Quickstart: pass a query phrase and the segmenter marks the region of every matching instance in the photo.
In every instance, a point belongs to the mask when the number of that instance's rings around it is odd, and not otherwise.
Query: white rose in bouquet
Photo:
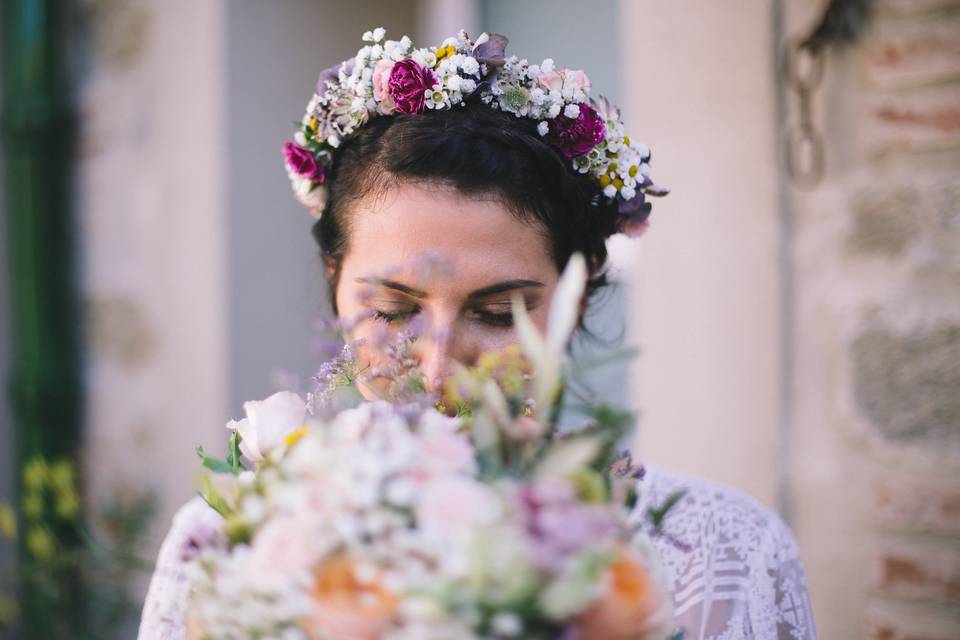
[[[288,391],[281,391],[261,401],[250,401],[243,404],[246,418],[228,423],[227,428],[237,432],[241,439],[239,446],[242,453],[252,462],[261,461],[266,454],[280,446],[288,436],[303,427],[307,412],[307,405],[300,396]]]

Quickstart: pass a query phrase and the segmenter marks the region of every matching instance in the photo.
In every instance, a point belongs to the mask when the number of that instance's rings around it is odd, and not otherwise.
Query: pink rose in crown
[[[540,73],[536,78],[536,84],[546,92],[555,91],[565,94],[567,96],[572,95],[575,90],[579,89],[586,93],[590,93],[591,87],[590,80],[583,70],[560,69],[558,70]]]
[[[422,67],[415,61],[411,59],[405,59],[395,63],[390,73],[388,84],[388,91],[395,104],[396,111],[406,114],[415,114],[423,111],[425,104],[425,91],[431,89],[437,80],[432,70]]]
[[[595,110],[587,104],[579,104],[579,115],[575,118],[562,114],[549,121],[548,141],[557,148],[569,159],[587,153],[604,139],[605,131],[604,123]]]
[[[563,77],[559,72],[555,71],[541,73],[537,76],[536,81],[540,88],[547,92],[554,91],[561,91],[563,86]]]
[[[563,76],[563,88],[573,91],[579,89],[589,94],[591,88],[591,84],[586,74],[581,70],[562,69],[561,72]]]
[[[395,109],[395,103],[389,91],[389,81],[395,62],[391,60],[379,60],[374,67],[372,78],[374,99],[377,101],[380,112],[385,115],[391,114]]]

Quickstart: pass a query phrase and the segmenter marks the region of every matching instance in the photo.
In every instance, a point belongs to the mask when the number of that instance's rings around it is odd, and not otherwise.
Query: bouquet
[[[199,451],[206,468],[203,496],[223,517],[220,526],[196,534],[190,564],[192,593],[188,615],[189,638],[249,638],[365,640],[544,639],[665,639],[678,637],[656,555],[648,541],[646,522],[629,517],[641,469],[618,446],[632,424],[631,414],[608,406],[593,407],[591,420],[579,429],[562,433],[555,427],[564,378],[564,346],[573,326],[586,272],[582,258],[573,257],[553,300],[547,336],[538,333],[518,300],[513,311],[523,347],[485,355],[474,369],[461,368],[451,377],[441,398],[427,397],[407,365],[397,367],[398,392],[389,400],[363,401],[355,387],[360,374],[348,348],[319,375],[317,389],[305,398],[287,391],[245,405],[246,418],[230,423],[229,454],[222,461]]]

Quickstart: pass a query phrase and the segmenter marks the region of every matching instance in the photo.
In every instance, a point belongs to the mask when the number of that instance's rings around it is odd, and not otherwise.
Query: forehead
[[[357,203],[350,224],[349,250],[344,260],[341,283],[345,284],[354,278],[368,276],[412,278],[408,285],[453,290],[484,286],[502,280],[524,278],[546,281],[558,277],[557,269],[549,253],[549,242],[544,232],[532,223],[518,219],[495,197],[468,197],[449,186],[426,183],[402,183],[392,186],[379,196]],[[434,277],[428,278],[431,265]]]

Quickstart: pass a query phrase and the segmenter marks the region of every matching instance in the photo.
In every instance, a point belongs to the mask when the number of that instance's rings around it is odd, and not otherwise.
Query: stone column
[[[219,453],[223,447],[223,427],[228,417],[226,234],[227,214],[224,199],[225,137],[224,4],[216,0],[198,3],[176,0],[159,5],[141,0],[86,3],[91,50],[81,85],[81,134],[77,204],[84,246],[82,272],[89,334],[86,467],[90,490],[89,515],[95,525],[103,508],[114,504],[129,505],[152,493],[160,500],[151,535],[154,545],[167,528],[173,511],[194,493],[198,469],[192,449],[199,444]],[[155,545],[142,552],[150,558]]]
[[[625,99],[624,119],[632,137],[651,145],[653,173],[658,183],[674,188],[667,198],[655,201],[650,230],[641,241],[641,255],[635,264],[632,314],[641,355],[635,370],[634,395],[642,412],[640,443],[644,459],[739,487],[770,505],[775,504],[780,367],[777,250],[778,228],[771,14],[767,3],[674,1],[668,3],[629,0],[621,3],[621,75]]]

